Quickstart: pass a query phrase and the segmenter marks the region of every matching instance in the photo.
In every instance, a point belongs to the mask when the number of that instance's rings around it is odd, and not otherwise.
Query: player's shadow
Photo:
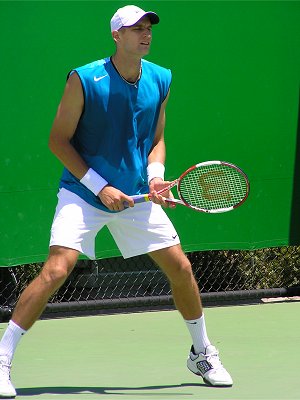
[[[184,388],[195,387],[208,386],[203,383],[184,383],[176,385],[170,385],[134,387],[66,387],[62,386],[25,388],[16,388],[18,396],[35,396],[47,394],[54,395],[61,395],[92,394],[105,395],[110,396],[115,395],[136,396],[142,394],[146,396],[186,396],[193,395],[193,393],[186,390],[180,393],[155,392],[164,389]]]

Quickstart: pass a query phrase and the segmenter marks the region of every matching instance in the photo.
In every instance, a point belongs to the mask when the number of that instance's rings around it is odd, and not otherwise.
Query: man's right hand
[[[99,192],[98,196],[102,203],[111,211],[120,211],[124,210],[124,203],[126,203],[126,207],[134,207],[134,203],[133,199],[129,196],[128,196],[121,191],[113,187],[114,186],[107,185]]]

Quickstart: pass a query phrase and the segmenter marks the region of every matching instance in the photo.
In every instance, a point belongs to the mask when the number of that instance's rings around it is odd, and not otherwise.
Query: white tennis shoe
[[[219,357],[219,351],[212,345],[210,345],[206,348],[205,353],[194,354],[194,349],[192,345],[189,357],[187,361],[187,366],[190,371],[197,375],[201,376],[206,384],[213,386],[233,386],[233,381],[230,375],[223,366]]]
[[[7,356],[0,356],[0,398],[15,398],[16,396],[16,391],[11,382],[10,377],[11,364]]]

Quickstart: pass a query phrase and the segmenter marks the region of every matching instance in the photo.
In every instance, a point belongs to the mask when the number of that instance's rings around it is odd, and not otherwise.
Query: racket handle
[[[141,195],[135,195],[130,197],[134,200],[134,202],[135,204],[140,203],[151,201],[149,194],[143,194]],[[127,202],[124,202],[124,207],[126,208],[130,207],[129,206]]]

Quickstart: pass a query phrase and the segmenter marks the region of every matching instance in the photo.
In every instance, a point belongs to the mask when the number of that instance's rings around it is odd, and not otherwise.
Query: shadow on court
[[[61,395],[84,394],[89,394],[110,395],[114,394],[119,395],[129,395],[131,396],[140,395],[143,390],[143,395],[154,396],[170,395],[170,393],[155,393],[156,390],[169,389],[180,388],[199,387],[203,386],[210,387],[203,383],[181,383],[183,384],[175,385],[147,386],[141,387],[46,387],[24,388],[16,388],[18,396],[35,396],[48,394],[53,395]],[[172,392],[172,396],[181,396],[192,395],[192,393],[176,393]],[[211,389],[219,389],[215,387]],[[150,391],[146,394],[145,391]],[[131,393],[127,393],[128,390]]]

